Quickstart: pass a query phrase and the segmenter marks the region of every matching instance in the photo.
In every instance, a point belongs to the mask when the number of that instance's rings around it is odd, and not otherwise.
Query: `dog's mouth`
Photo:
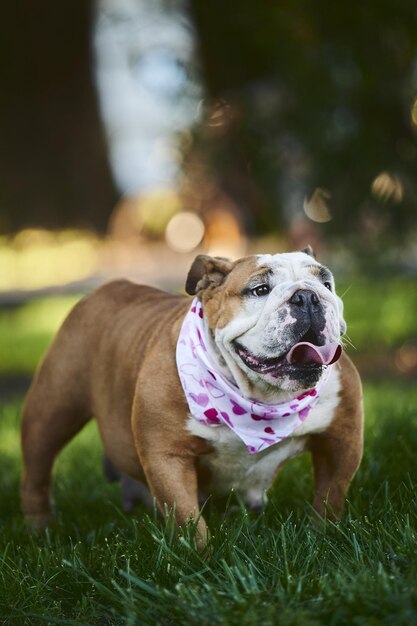
[[[320,346],[310,341],[303,340],[293,345],[288,351],[277,357],[271,358],[266,358],[252,354],[245,348],[237,342],[235,342],[235,348],[237,353],[245,365],[252,370],[258,373],[265,374],[271,374],[276,376],[289,370],[297,369],[308,370],[317,369],[335,363],[340,357],[342,352],[342,348],[339,342],[331,342]]]

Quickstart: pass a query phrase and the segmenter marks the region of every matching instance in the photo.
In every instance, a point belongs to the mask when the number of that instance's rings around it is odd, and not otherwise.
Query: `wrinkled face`
[[[340,355],[340,337],[345,331],[342,302],[335,292],[333,276],[330,271],[308,254],[300,252],[282,254],[250,256],[231,264],[228,272],[225,259],[221,270],[217,269],[214,260],[204,280],[198,284],[204,288],[196,291],[203,302],[204,313],[217,350],[239,385],[246,378],[253,387],[266,385],[290,392],[308,389],[317,384],[327,364],[335,361]]]

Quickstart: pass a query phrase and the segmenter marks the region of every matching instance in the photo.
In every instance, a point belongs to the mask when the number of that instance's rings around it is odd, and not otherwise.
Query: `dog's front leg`
[[[330,426],[325,432],[313,435],[310,439],[310,449],[312,453],[315,481],[315,495],[313,503],[313,507],[320,516],[325,516],[331,519],[339,519],[343,512],[346,497],[349,486],[359,466],[363,451],[363,408],[361,383],[357,372],[351,363],[347,361],[344,366],[347,371],[342,379],[342,388],[340,392],[340,402]]]
[[[318,435],[312,436],[311,446],[315,483],[315,491],[313,507],[320,516],[330,519],[341,519],[349,486],[359,466],[362,455],[362,433],[360,428],[351,432],[348,439],[339,437],[337,433],[331,431]]]
[[[208,537],[208,530],[204,519],[200,514],[198,496],[198,485],[196,465],[196,458],[198,454],[205,453],[206,444],[198,438],[191,435],[181,435],[179,431],[175,438],[168,437],[163,438],[159,432],[149,432],[144,436],[134,428],[135,445],[151,492],[159,508],[164,515],[170,515],[175,512],[175,520],[180,527],[190,520],[194,520],[197,525],[196,543],[200,549],[205,547]]]
[[[159,451],[156,457],[151,449],[148,455],[141,459],[144,467],[149,487],[162,513],[169,516],[174,511],[176,522],[180,527],[190,520],[196,521],[198,536],[196,540],[200,547],[205,546],[208,536],[208,532],[206,524],[199,511],[197,476],[195,465],[195,459],[189,455],[165,451],[162,455]]]

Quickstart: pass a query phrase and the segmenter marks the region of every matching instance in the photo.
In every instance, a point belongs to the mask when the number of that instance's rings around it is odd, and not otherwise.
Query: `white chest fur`
[[[211,472],[212,478],[211,491],[220,495],[228,493],[232,488],[238,491],[248,505],[255,507],[260,505],[265,496],[265,491],[269,488],[280,465],[288,459],[300,453],[305,449],[308,435],[325,431],[333,419],[339,400],[340,382],[339,365],[331,367],[331,373],[318,401],[305,421],[300,423],[299,427],[295,430],[292,436],[260,453],[253,455],[249,454],[244,444],[236,434],[226,426],[211,427],[200,423],[190,415],[187,426],[189,431],[193,434],[209,441],[214,448],[214,452],[204,457],[204,464],[208,466]]]

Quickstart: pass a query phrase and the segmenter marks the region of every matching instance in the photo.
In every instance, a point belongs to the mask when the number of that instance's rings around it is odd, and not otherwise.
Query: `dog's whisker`
[[[349,337],[345,334],[341,339],[343,345],[345,345],[345,344],[350,346],[354,349],[356,350],[357,349],[356,347]]]
[[[343,299],[345,295],[349,292],[352,287],[352,284],[348,286],[345,290],[345,291],[339,296]]]

